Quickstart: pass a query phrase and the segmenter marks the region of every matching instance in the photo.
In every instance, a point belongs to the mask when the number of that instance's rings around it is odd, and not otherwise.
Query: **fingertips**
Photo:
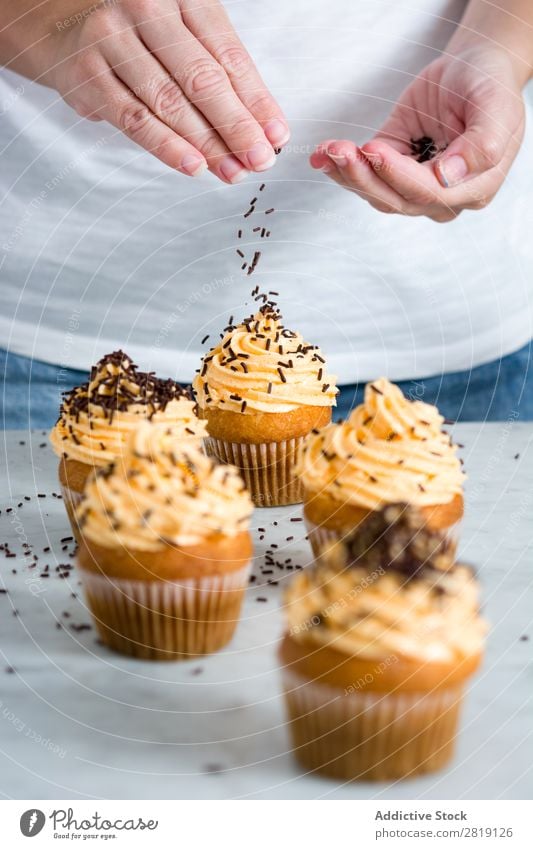
[[[310,158],[310,163],[312,167],[325,173],[331,174],[338,170],[341,177],[347,168],[361,158],[357,147],[352,141],[336,140],[328,140],[320,144]]]
[[[343,169],[347,168],[350,164],[355,162],[360,155],[358,147],[353,142],[344,140],[330,142],[327,147],[326,152],[328,159],[335,164],[338,168]]]
[[[360,150],[368,161],[374,173],[385,183],[397,192],[410,203],[427,205],[438,200],[442,192],[442,187],[436,176],[432,163],[419,163],[411,157],[400,152],[383,141],[375,140],[364,145]]]
[[[437,178],[444,188],[449,188],[457,185],[462,182],[467,176],[469,171],[467,162],[463,156],[456,154],[449,156],[443,160],[437,160],[434,167]]]
[[[317,144],[315,151],[311,155],[309,160],[311,167],[317,170],[323,169],[329,161],[327,154],[328,145],[332,143],[333,140],[327,140]]]
[[[284,119],[275,117],[263,124],[263,130],[269,142],[272,144],[274,148],[283,147],[290,140],[290,130],[287,123]]]

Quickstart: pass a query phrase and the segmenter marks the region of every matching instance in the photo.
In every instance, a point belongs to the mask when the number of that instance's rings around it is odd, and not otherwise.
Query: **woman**
[[[250,312],[250,283],[235,252],[236,230],[246,223],[246,250],[258,249],[259,239],[241,215],[263,181],[268,204],[277,208],[254,282],[278,292],[286,321],[323,348],[343,388],[339,408],[345,415],[364,381],[385,373],[410,393],[439,404],[446,416],[473,419],[533,417],[529,352],[533,258],[530,236],[533,136],[525,128],[530,109],[522,94],[533,66],[533,6],[526,0],[486,4],[483,0],[423,0],[367,3],[341,0],[327,6],[320,0],[217,2],[213,0],[107,0],[90,5],[85,0],[5,0],[0,11],[0,155],[2,191],[0,256],[4,307],[1,318],[4,426],[50,425],[57,410],[59,392],[78,382],[93,361],[120,345],[142,366],[189,382],[198,364],[202,339],[219,331],[229,316]]]

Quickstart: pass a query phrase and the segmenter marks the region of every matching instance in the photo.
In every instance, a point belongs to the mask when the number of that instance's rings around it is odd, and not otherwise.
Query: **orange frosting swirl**
[[[128,446],[116,463],[97,471],[87,482],[77,515],[84,536],[103,546],[156,552],[169,543],[182,546],[194,545],[216,534],[234,536],[248,528],[253,505],[237,469],[227,465],[217,465],[196,445],[183,444],[180,431],[162,424],[144,422],[130,435]]]
[[[326,407],[336,405],[336,377],[327,373],[325,360],[319,348],[306,343],[299,334],[284,328],[280,315],[269,302],[253,316],[238,325],[227,328],[220,343],[205,355],[201,370],[192,383],[200,408],[219,407],[225,410],[250,414],[254,412],[286,413],[305,405]]]
[[[65,396],[57,423],[50,434],[50,440],[56,454],[93,466],[104,467],[122,453],[132,432],[143,419],[164,423],[176,429],[184,440],[198,442],[206,435],[206,424],[195,415],[195,404],[189,393],[172,380],[163,381],[148,373],[140,372],[125,353],[118,351],[102,358],[92,371],[90,381],[74,389]]]
[[[332,424],[310,434],[306,441],[299,460],[297,470],[307,491],[317,493],[325,492],[337,500],[375,510],[384,503],[404,502],[422,507],[448,503],[461,492],[465,476],[449,435],[442,431],[443,418],[435,407],[422,402],[408,400],[398,387],[382,378],[366,385],[363,404],[357,407],[345,422]]]
[[[291,584],[285,596],[289,633],[295,640],[320,646],[326,645],[349,655],[369,659],[381,659],[390,656],[441,662],[459,662],[482,651],[487,627],[479,614],[479,588],[471,569],[461,565],[436,577],[425,576],[407,583],[401,575],[378,569],[370,573],[363,568],[353,567],[340,571],[322,562],[318,567],[302,571]]]

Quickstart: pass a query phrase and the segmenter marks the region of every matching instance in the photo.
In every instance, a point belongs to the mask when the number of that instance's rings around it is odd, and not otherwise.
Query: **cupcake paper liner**
[[[326,546],[335,542],[343,538],[344,534],[337,530],[328,529],[324,526],[318,526],[313,523],[304,516],[304,520],[309,541],[314,555],[317,557],[322,549]]]
[[[325,524],[317,525],[308,519],[304,514],[304,520],[309,541],[314,555],[318,557],[322,549],[326,546],[343,539],[354,530],[353,528],[337,529],[328,528]],[[455,554],[458,543],[461,521],[460,521],[446,529],[442,529],[442,536],[451,542],[451,553]]]
[[[352,692],[308,681],[284,669],[283,681],[289,717],[294,755],[305,769],[344,781],[364,780],[389,781],[435,771],[445,766],[453,754],[463,693],[462,685],[425,693],[383,693],[361,689]]]
[[[235,465],[239,470],[251,495],[254,504],[258,507],[283,506],[302,502],[303,497],[303,489],[294,472],[299,450],[305,437],[300,437],[285,441],[259,444],[232,443],[210,437],[207,443],[208,453],[224,463]]]
[[[112,578],[81,569],[81,576],[88,604],[103,642],[116,651],[139,658],[161,660],[183,660],[217,651],[230,641],[233,635],[239,618],[242,602],[250,571],[250,563],[243,568],[229,573],[177,581],[138,581]]]
[[[79,532],[78,523],[75,516],[75,511],[82,499],[82,495],[83,494],[69,488],[62,484],[60,484],[61,492],[65,509],[67,513],[74,536],[79,542]]]

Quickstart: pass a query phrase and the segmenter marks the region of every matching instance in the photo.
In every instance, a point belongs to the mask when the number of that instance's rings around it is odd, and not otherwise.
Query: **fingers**
[[[505,165],[500,172],[490,171],[476,178],[449,188],[444,188],[436,177],[434,161],[419,163],[411,157],[401,154],[386,142],[379,140],[375,140],[362,146],[361,151],[367,157],[372,168],[382,181],[401,196],[414,215],[426,215],[437,221],[451,220],[463,209],[480,209],[487,205],[496,193],[503,180],[507,168],[510,163],[506,154]]]
[[[208,167],[205,159],[194,146],[174,132],[164,123],[116,77],[101,55],[96,54],[85,62],[89,80],[94,84],[86,87],[85,108],[87,114],[94,118],[104,119],[128,136],[136,143],[170,167],[189,176],[196,176]]]
[[[138,24],[139,31],[144,42],[176,81],[187,98],[205,118],[223,140],[228,148],[248,170],[260,172],[269,168],[275,163],[275,153],[261,126],[244,105],[234,90],[226,72],[185,26],[178,15],[151,18]]]
[[[523,100],[512,93],[506,93],[503,97],[501,85],[496,92],[492,84],[487,91],[487,96],[481,96],[479,102],[466,104],[466,128],[464,133],[452,141],[443,155],[434,166],[439,182],[446,188],[455,186],[500,165],[514,136],[521,135],[521,127],[523,120]]]
[[[281,109],[266,87],[250,56],[236,34],[224,9],[217,0],[188,0],[183,5],[182,11],[184,22],[225,71],[235,91],[244,105],[261,126],[269,142],[276,148],[285,145],[290,137],[290,131]]]
[[[334,181],[357,194],[369,202],[373,207],[382,212],[391,213],[413,214],[412,210],[399,193],[384,183],[374,171],[369,161],[351,141],[329,141],[323,143],[312,156],[310,160],[312,167],[322,170]]]
[[[179,136],[185,139],[198,151],[198,169],[192,176],[205,170],[205,161],[213,173],[225,182],[236,183],[249,174],[240,161],[231,154],[222,139],[210,126],[206,120],[188,100],[177,83],[145,47],[132,30],[126,30],[119,39],[108,40],[103,46],[104,54],[116,75],[138,99],[148,106],[151,112]]]
[[[445,201],[445,191],[437,179],[431,163],[420,163],[410,156],[402,154],[387,142],[380,140],[375,140],[361,146],[361,151],[368,160],[374,171],[384,183],[397,192],[409,203],[420,206],[427,206],[436,203],[450,202],[451,198]]]

